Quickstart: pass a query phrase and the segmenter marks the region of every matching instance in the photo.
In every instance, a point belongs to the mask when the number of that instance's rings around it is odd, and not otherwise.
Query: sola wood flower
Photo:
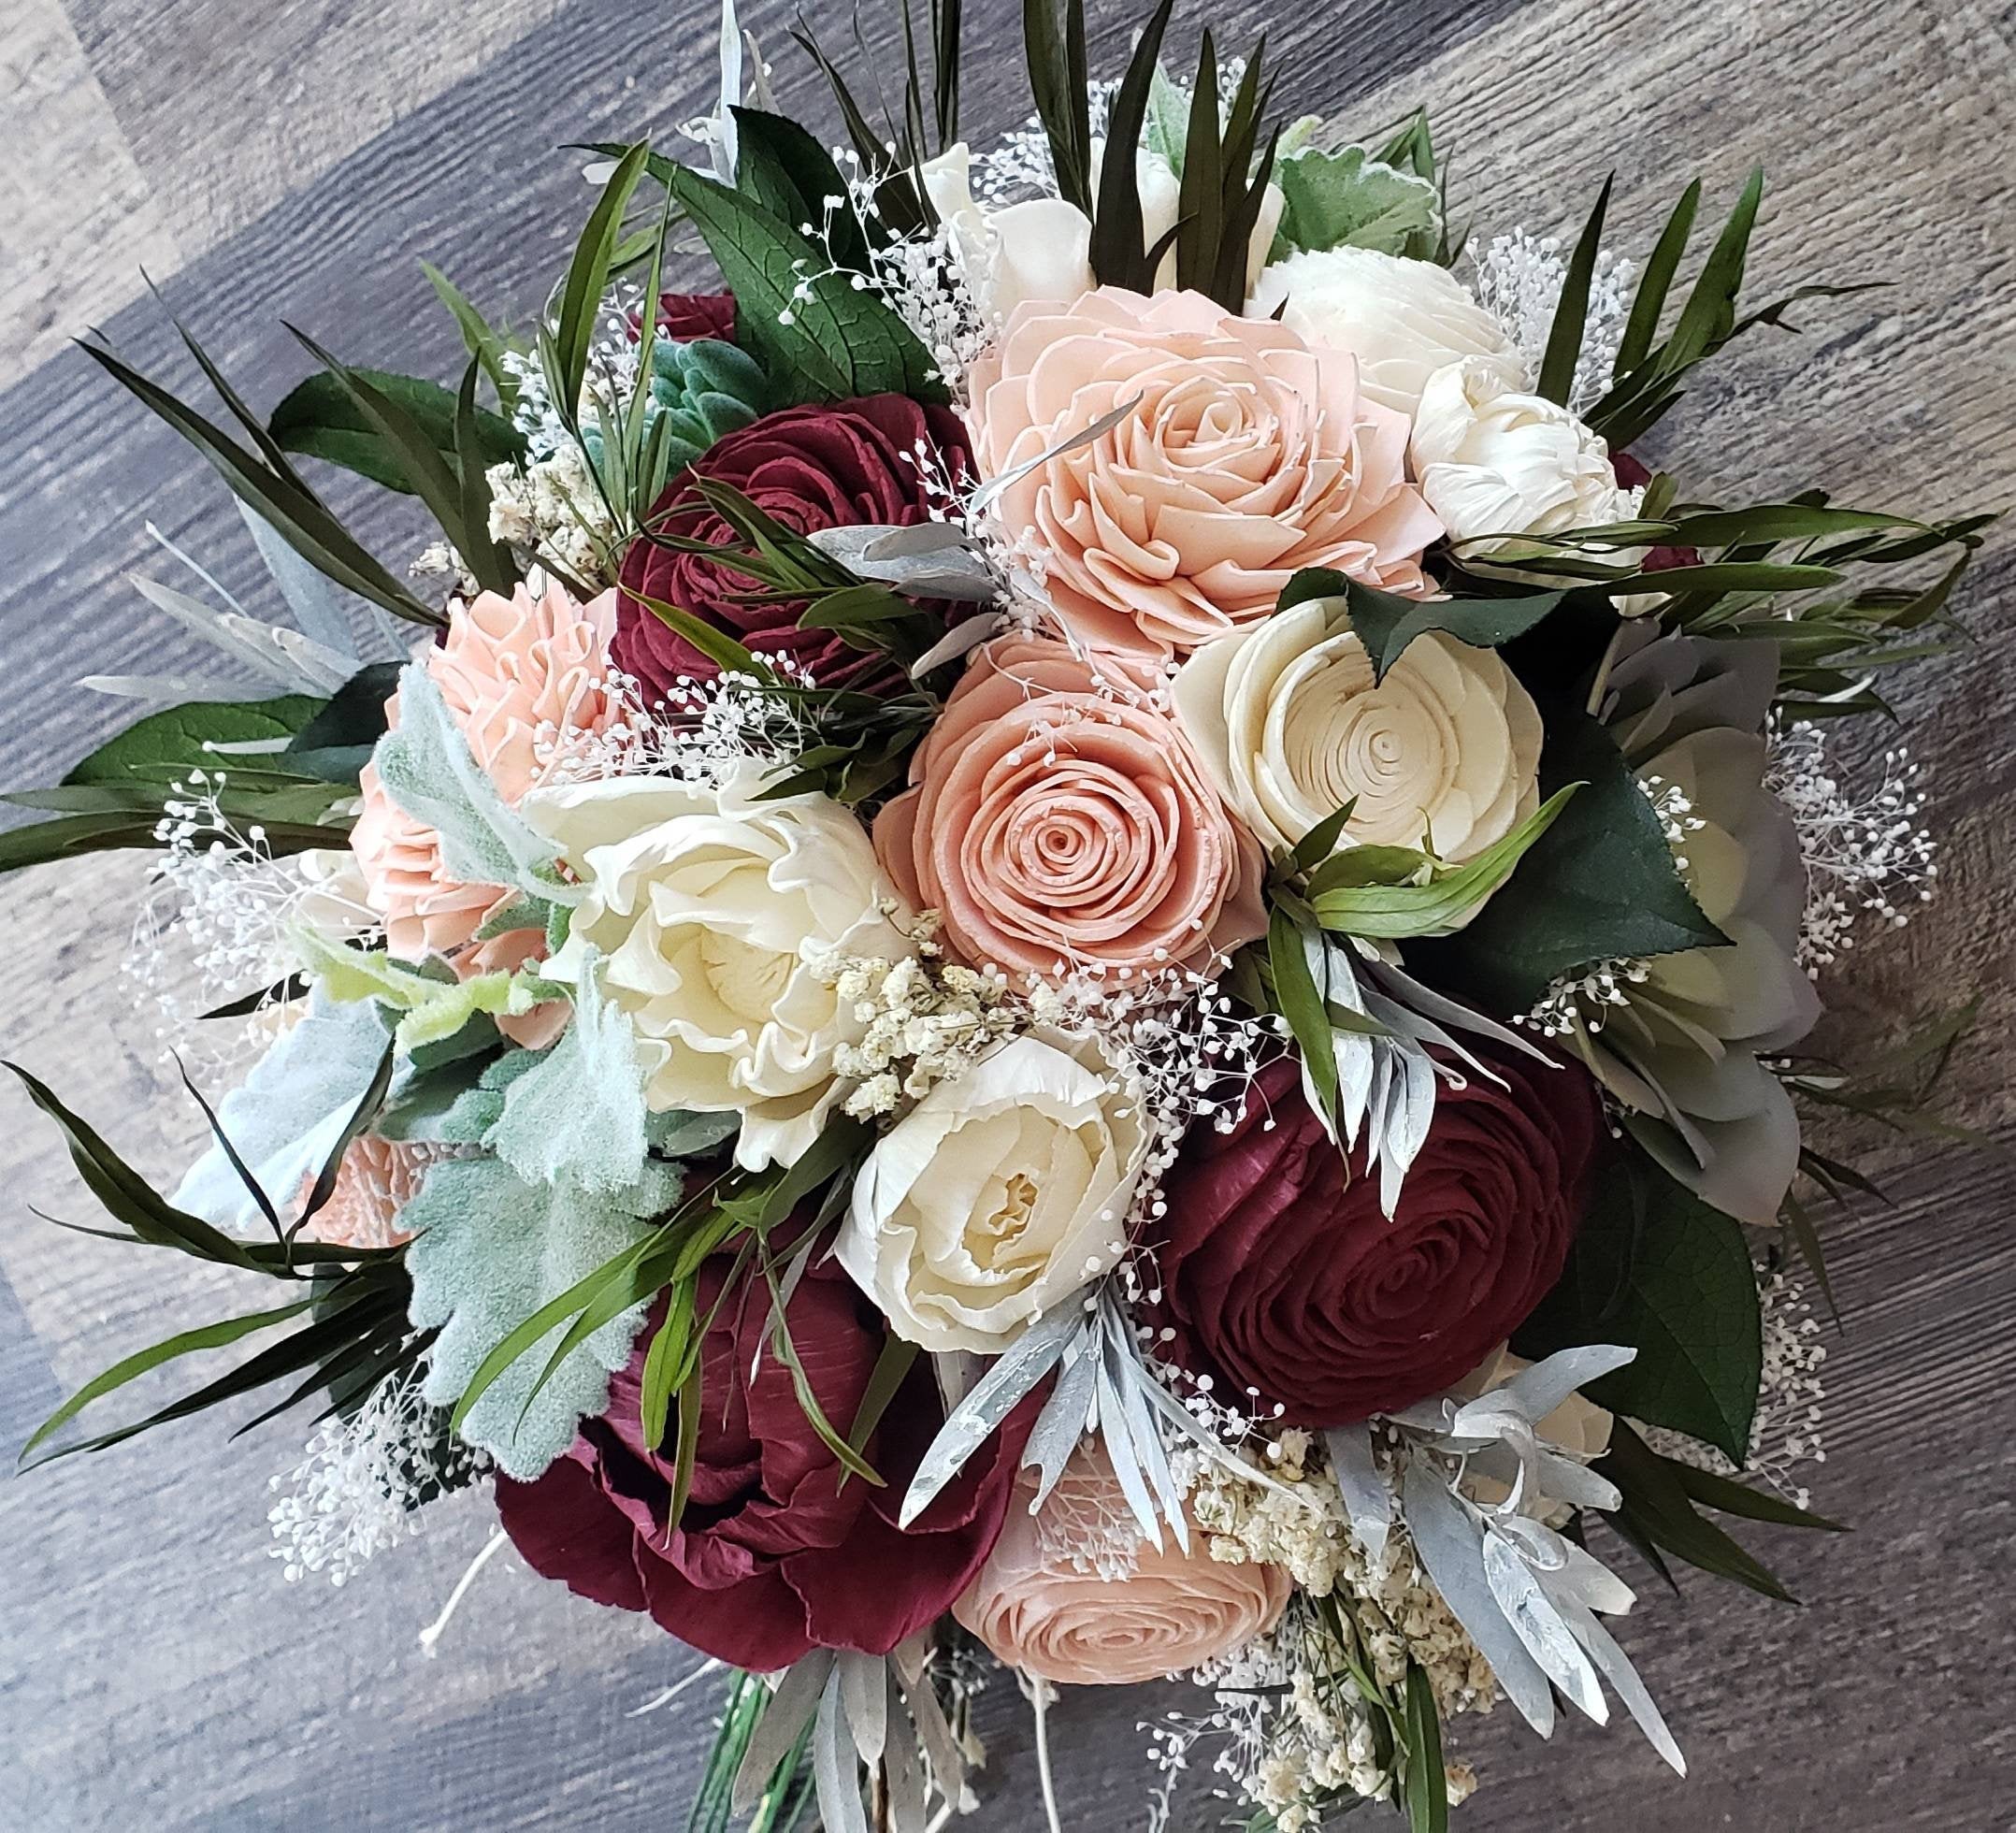
[[[399,1225],[399,1218],[419,1190],[428,1168],[451,1149],[427,1144],[390,1141],[367,1133],[353,1142],[344,1154],[328,1201],[308,1220],[301,1231],[306,1238],[335,1246],[375,1250],[400,1246],[411,1238],[411,1233]],[[303,1183],[301,1194],[304,1199],[315,1181],[313,1173]]]
[[[532,788],[540,772],[540,746],[563,730],[601,731],[617,717],[603,652],[613,626],[613,593],[606,593],[583,608],[554,584],[538,598],[521,585],[510,599],[488,593],[452,607],[447,633],[422,658],[477,761],[507,801],[515,803]],[[373,909],[382,921],[391,953],[410,960],[468,949],[491,910],[511,894],[498,886],[458,884],[445,873],[437,831],[400,810],[367,764],[359,781],[364,805],[351,838]],[[387,707],[390,725],[399,723],[396,694]]]
[[[1284,325],[1232,317],[1198,294],[1138,295],[1110,286],[1086,294],[1066,309],[1023,305],[971,375],[975,455],[984,478],[1006,479],[998,510],[1007,532],[1039,551],[1051,605],[1083,642],[1141,651],[1184,651],[1271,613],[1289,576],[1300,568],[1326,566],[1389,591],[1426,593],[1418,556],[1442,527],[1405,476],[1406,419],[1361,393],[1351,358],[1311,346]],[[1089,442],[1079,436],[1116,412],[1119,417]]]
[[[1253,1640],[1277,1622],[1291,1592],[1290,1577],[1280,1566],[1217,1561],[1206,1550],[1206,1536],[1192,1534],[1188,1551],[1168,1536],[1160,1550],[1142,1539],[1104,1453],[1082,1451],[1035,1515],[1025,1506],[1035,1480],[1025,1475],[999,1541],[971,1588],[954,1606],[956,1617],[1001,1661],[1046,1681],[1064,1684],[1121,1685],[1150,1681],[1197,1667]]]
[[[1542,721],[1531,697],[1496,654],[1432,631],[1416,639],[1378,683],[1362,642],[1348,628],[1340,599],[1314,599],[1203,647],[1184,665],[1173,691],[1177,714],[1231,806],[1271,851],[1292,848],[1347,801],[1355,806],[1338,844],[1420,844],[1424,830],[1438,857],[1460,863],[1503,838],[1535,810]]]
[[[877,853],[914,903],[942,912],[946,941],[967,960],[1044,977],[1080,966],[1131,971],[1202,960],[1264,932],[1260,848],[1235,823],[1175,723],[1154,701],[1155,672],[1145,665],[1109,657],[1083,657],[1056,641],[1010,636],[981,651],[912,761],[913,789],[886,806],[874,826]]]

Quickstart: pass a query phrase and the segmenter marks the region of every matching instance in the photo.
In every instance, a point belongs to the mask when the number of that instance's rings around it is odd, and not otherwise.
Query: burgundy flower
[[[1558,1279],[1587,1195],[1592,1162],[1605,1130],[1593,1083],[1577,1066],[1548,1069],[1505,1052],[1488,1059],[1508,1088],[1472,1072],[1465,1086],[1440,1089],[1427,1142],[1408,1173],[1394,1218],[1385,1217],[1360,1149],[1346,1162],[1301,1093],[1299,1065],[1283,1060],[1262,1071],[1244,1119],[1230,1132],[1195,1131],[1168,1183],[1167,1239],[1158,1252],[1163,1324],[1174,1329],[1171,1359],[1205,1375],[1227,1403],[1264,1411],[1278,1404],[1288,1422],[1320,1428],[1403,1407],[1446,1389],[1475,1368],[1526,1319]]]
[[[536,1570],[597,1601],[650,1613],[663,1629],[744,1670],[776,1671],[819,1646],[884,1653],[939,1617],[975,1578],[1001,1532],[1034,1407],[1027,1402],[906,1532],[895,1524],[903,1494],[943,1417],[936,1384],[924,1362],[916,1364],[864,1449],[886,1488],[848,1478],[807,1420],[789,1372],[769,1347],[770,1292],[760,1282],[723,1302],[702,1345],[703,1397],[690,1497],[681,1525],[667,1531],[675,1447],[642,1442],[641,1371],[663,1306],[640,1337],[628,1367],[613,1378],[607,1415],[585,1422],[569,1452],[531,1483],[497,1479],[499,1517],[519,1551]],[[850,1430],[885,1339],[881,1321],[838,1264],[813,1260],[787,1308],[791,1340],[823,1413],[842,1435]],[[698,1314],[713,1308],[731,1262],[717,1256],[699,1279]]]
[[[972,465],[965,432],[952,411],[887,394],[838,404],[797,407],[771,413],[717,440],[694,469],[678,474],[654,511],[650,529],[717,545],[732,542],[731,530],[700,502],[693,487],[694,471],[739,490],[775,520],[799,533],[862,524],[910,525],[929,520],[930,501],[917,455],[920,445],[936,457],[926,462],[958,475]],[[649,700],[662,699],[679,675],[710,679],[715,668],[632,595],[677,605],[764,654],[789,656],[808,668],[823,686],[886,685],[895,672],[886,659],[856,648],[829,630],[798,628],[803,601],[749,602],[760,585],[731,567],[658,543],[644,534],[631,543],[622,565],[622,596],[612,656],[618,668],[641,682]]]
[[[1701,565],[1699,551],[1691,547],[1655,545],[1647,550],[1642,570],[1649,572]],[[1653,473],[1629,452],[1613,453],[1611,459],[1614,473],[1620,485],[1629,489],[1641,488],[1650,482]]]
[[[658,329],[662,336],[683,341],[704,338],[733,342],[736,321],[736,303],[733,294],[684,294],[668,292],[659,296]]]

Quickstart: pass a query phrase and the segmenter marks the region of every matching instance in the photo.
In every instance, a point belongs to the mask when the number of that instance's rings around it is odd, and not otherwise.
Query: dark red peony
[[[497,1479],[501,1523],[534,1569],[597,1601],[648,1613],[667,1631],[721,1660],[755,1672],[782,1669],[817,1645],[884,1653],[943,1614],[976,1576],[1001,1533],[1033,1409],[1026,1403],[906,1532],[894,1524],[905,1489],[943,1417],[927,1360],[917,1363],[864,1450],[886,1488],[853,1477],[842,1487],[840,1465],[808,1422],[787,1371],[766,1342],[770,1294],[760,1283],[723,1303],[703,1345],[703,1403],[690,1497],[682,1525],[667,1534],[674,1448],[643,1445],[641,1422],[641,1365],[660,1312],[640,1337],[628,1367],[613,1378],[608,1414],[585,1422],[569,1452],[531,1483]],[[814,1260],[792,1296],[788,1313],[792,1341],[827,1420],[848,1433],[885,1339],[879,1319],[838,1264]],[[730,1263],[717,1256],[700,1278],[699,1314],[712,1309]]]
[[[911,525],[929,520],[931,500],[917,448],[932,474],[961,474],[972,462],[964,429],[953,411],[890,394],[830,405],[796,407],[770,414],[716,440],[694,469],[742,492],[774,519],[802,535],[828,527],[870,524]],[[749,602],[762,588],[731,567],[655,542],[646,534],[632,541],[624,558],[612,657],[617,667],[641,683],[647,700],[662,699],[680,675],[710,679],[715,667],[671,630],[632,594],[677,605],[764,654],[789,656],[808,667],[822,686],[865,686],[894,674],[890,663],[847,643],[831,631],[797,628],[803,601]],[[697,499],[690,469],[678,475],[654,511],[650,529],[715,544],[731,542],[731,530]]]
[[[676,340],[709,339],[733,342],[736,321],[736,302],[733,294],[684,294],[668,292],[660,295],[657,328],[662,335]]]
[[[1265,1412],[1279,1403],[1287,1422],[1319,1428],[1400,1408],[1448,1388],[1473,1370],[1526,1319],[1558,1279],[1586,1199],[1604,1124],[1594,1083],[1575,1065],[1551,1069],[1506,1052],[1488,1059],[1508,1089],[1471,1073],[1466,1087],[1440,1089],[1429,1135],[1389,1220],[1359,1149],[1346,1164],[1302,1094],[1299,1065],[1284,1059],[1262,1071],[1244,1119],[1227,1134],[1199,1128],[1168,1179],[1167,1239],[1158,1252],[1162,1323],[1175,1330],[1170,1359],[1211,1378],[1226,1403]]]

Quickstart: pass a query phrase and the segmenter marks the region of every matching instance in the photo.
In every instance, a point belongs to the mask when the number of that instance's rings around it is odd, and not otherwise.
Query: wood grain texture
[[[80,671],[167,666],[180,649],[119,575],[170,569],[142,529],[150,519],[243,593],[259,578],[226,498],[177,444],[54,340],[96,317],[131,355],[191,382],[134,271],[144,260],[255,399],[272,401],[304,367],[279,321],[291,318],[357,359],[447,374],[457,348],[415,265],[432,258],[487,305],[532,310],[557,268],[584,195],[564,141],[670,128],[707,103],[714,9],[706,1],[375,5],[16,0],[0,79],[10,152],[0,198],[0,783],[43,780],[121,720],[68,686]],[[1831,485],[1845,497],[1954,510],[2016,501],[2016,227],[2006,152],[2016,131],[2016,8],[1852,0],[1829,9],[1741,0],[1456,0],[1320,8],[1242,0],[1213,16],[1224,44],[1269,29],[1289,108],[1331,108],[1368,131],[1427,100],[1479,229],[1572,230],[1606,170],[1619,171],[1619,241],[1639,240],[1692,171],[1729,195],[1755,157],[1773,174],[1755,280],[1891,278],[1893,290],[1807,309],[1801,339],[1757,334],[1660,429],[1656,453],[1703,495]],[[695,1660],[638,1620],[592,1608],[498,1559],[429,1661],[414,1639],[488,1533],[479,1497],[445,1506],[426,1535],[342,1589],[285,1585],[265,1550],[265,1478],[294,1454],[285,1425],[231,1443],[208,1421],[0,1485],[0,1828],[676,1827],[708,1733],[706,1690],[627,1717]],[[2016,1253],[2006,1154],[1865,1137],[1896,1199],[1835,1230],[1833,1262],[1849,1333],[1830,1345],[1826,1508],[1859,1524],[1845,1540],[1762,1532],[1757,1543],[1807,1603],[1794,1611],[1706,1581],[1647,1600],[1624,1635],[1694,1764],[1681,1785],[1627,1728],[1568,1727],[1548,1749],[1505,1713],[1455,1729],[1486,1785],[1457,1824],[1471,1830],[2003,1828],[2016,1744],[1999,1686],[2016,1629],[2005,1570],[2016,1521],[2002,1395],[2016,1377]],[[1832,984],[1842,1048],[1875,1043],[1924,1000],[1983,989],[1984,1037],[1954,1070],[1962,1119],[2014,1140],[2009,834],[2016,824],[2016,652],[1996,612],[2016,573],[2002,536],[1965,601],[1979,647],[1918,673],[1899,697],[1948,844],[1942,901]],[[197,1129],[159,1081],[150,1020],[114,969],[138,867],[107,859],[15,880],[4,1051],[47,1075],[151,1172],[172,1175]],[[0,1442],[16,1445],[64,1392],[224,1283],[207,1270],[60,1234],[26,1207],[83,1220],[86,1203],[50,1134],[13,1095],[0,1099]],[[1053,1723],[1068,1826],[1138,1826],[1145,1774],[1136,1725],[1159,1701],[1134,1693],[1072,1696]],[[982,1704],[993,1754],[977,1826],[1039,1828],[1028,1715],[1004,1681]],[[973,0],[968,124],[981,135],[1023,113],[1009,0]],[[746,7],[790,107],[828,116],[785,37],[786,4]],[[338,486],[387,557],[409,552],[414,525]],[[1098,8],[1096,56],[1125,49],[1133,10]],[[1226,1812],[1196,1785],[1175,1826],[1201,1830]],[[886,22],[868,27],[870,63],[891,54]]]

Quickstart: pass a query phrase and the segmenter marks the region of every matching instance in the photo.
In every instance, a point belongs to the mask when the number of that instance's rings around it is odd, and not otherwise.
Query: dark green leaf
[[[1562,1349],[1614,1343],[1637,1350],[1634,1363],[1591,1385],[1590,1397],[1631,1418],[1685,1433],[1716,1446],[1739,1465],[1747,1460],[1762,1371],[1762,1335],[1755,1272],[1740,1224],[1706,1205],[1638,1154],[1621,1156],[1599,1183],[1560,1281],[1514,1339],[1521,1353],[1536,1358]]]
[[[1534,392],[1565,407],[1570,399],[1586,325],[1590,293],[1601,243],[1603,227],[1614,183],[1614,174],[1606,178],[1568,262]]]
[[[1649,1542],[1658,1550],[1710,1574],[1730,1579],[1765,1595],[1788,1603],[1796,1601],[1778,1579],[1725,1532],[1699,1513],[1677,1475],[1673,1463],[1653,1453],[1626,1420],[1614,1422],[1610,1451],[1593,1468],[1620,1491],[1623,1504],[1610,1518],[1630,1537]]]
[[[275,409],[268,426],[276,439],[289,452],[324,459],[394,490],[412,495],[417,487],[397,450],[388,443],[377,424],[364,411],[338,376],[325,370],[300,382]],[[456,395],[431,382],[379,370],[359,368],[351,372],[401,408],[438,455],[452,455],[455,450]],[[489,411],[477,411],[478,445],[485,466],[516,461],[524,456],[524,438],[509,421]]]
[[[1140,36],[1111,108],[1090,246],[1092,271],[1101,281],[1146,292],[1153,291],[1154,268],[1144,247],[1145,226],[1138,182],[1137,155],[1164,33],[1174,0],[1160,0]]]
[[[831,154],[807,128],[781,115],[738,106],[731,110],[738,126],[738,187],[793,228],[812,224],[837,264],[854,272],[868,272],[871,264],[868,240],[859,218],[849,201],[850,192]],[[828,198],[841,199],[838,209],[828,209]]]
[[[1804,1508],[1773,1493],[1674,1460],[1668,1460],[1675,1478],[1696,1505],[1766,1523],[1830,1532],[1847,1532],[1845,1525]]]
[[[1613,376],[1620,379],[1638,366],[1651,351],[1668,294],[1690,237],[1703,190],[1698,178],[1690,183],[1666,223],[1641,276],[1613,368]]]
[[[1664,830],[1607,733],[1589,715],[1565,709],[1552,715],[1539,771],[1543,791],[1574,780],[1587,786],[1461,934],[1422,949],[1418,963],[1505,1012],[1528,1011],[1554,979],[1609,958],[1656,955],[1727,942],[1692,899],[1676,866]]]
[[[1447,1783],[1442,1752],[1439,1718],[1431,1681],[1419,1664],[1408,1661],[1405,1680],[1404,1725],[1407,1750],[1404,1781],[1405,1806],[1412,1833],[1447,1833],[1448,1823]]]
[[[1303,931],[1293,916],[1277,903],[1270,913],[1268,960],[1277,1006],[1289,1026],[1311,1078],[1322,1113],[1333,1116],[1336,1110],[1338,1081],[1333,1035],[1323,999],[1309,967]]]
[[[671,178],[671,190],[708,245],[738,301],[738,325],[765,355],[772,375],[794,401],[837,400],[896,392],[928,401],[945,397],[929,353],[886,301],[871,290],[857,291],[849,275],[832,270],[797,229],[747,198],[706,177],[682,168]]]
[[[310,697],[292,696],[261,701],[189,703],[147,715],[84,758],[62,779],[65,785],[137,784],[163,789],[199,769],[212,775],[233,772],[242,765],[253,769],[269,767],[277,760],[264,754],[240,759],[215,747],[291,739],[312,720],[324,703]]]
[[[501,411],[508,417],[517,403],[518,379],[504,366],[502,358],[512,347],[508,339],[440,270],[423,260],[421,267],[434,290],[455,321],[468,353],[479,362],[495,390]]]
[[[1499,647],[1527,633],[1558,608],[1567,595],[1562,590],[1502,598],[1419,600],[1369,587],[1332,569],[1304,569],[1293,574],[1277,601],[1280,611],[1319,598],[1342,598],[1350,626],[1365,647],[1376,678],[1381,680],[1417,637],[1437,629],[1476,648]]]

